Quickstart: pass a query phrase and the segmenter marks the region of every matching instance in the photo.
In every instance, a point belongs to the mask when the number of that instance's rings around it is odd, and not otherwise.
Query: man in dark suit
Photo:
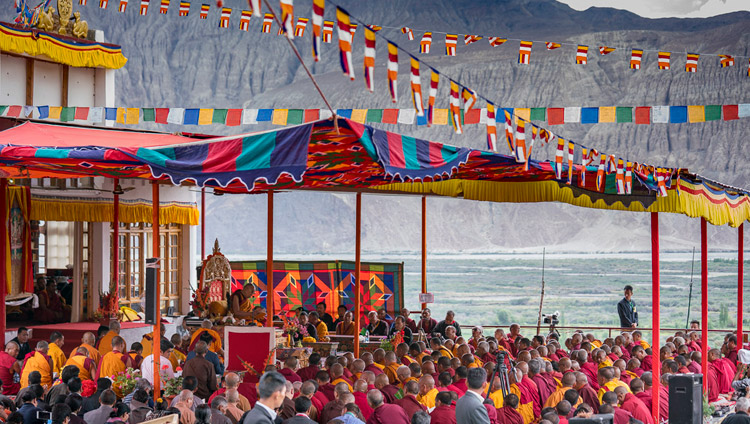
[[[312,402],[308,397],[300,396],[295,399],[294,404],[296,415],[284,421],[284,424],[315,424],[315,422],[309,418],[309,413],[312,406]]]
[[[484,368],[472,368],[468,370],[467,384],[468,391],[457,401],[456,408],[456,421],[462,424],[490,424],[490,422],[487,410],[483,404],[483,390],[486,384],[487,376],[486,372]]]
[[[286,380],[279,372],[272,371],[264,374],[261,378],[258,387],[258,393],[259,399],[251,411],[244,415],[241,424],[274,424],[277,417],[276,410],[282,406],[286,393]]]

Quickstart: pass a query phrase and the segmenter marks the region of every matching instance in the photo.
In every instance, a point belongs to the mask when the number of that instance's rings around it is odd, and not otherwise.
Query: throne
[[[198,290],[199,293],[208,287],[207,299],[206,304],[210,304],[214,302],[223,302],[224,306],[226,307],[228,293],[230,292],[231,282],[231,268],[229,260],[220,252],[218,239],[216,239],[214,245],[212,254],[205,258],[202,265]]]

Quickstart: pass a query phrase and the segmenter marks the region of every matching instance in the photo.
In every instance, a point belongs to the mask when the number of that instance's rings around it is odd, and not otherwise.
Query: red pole
[[[160,347],[161,335],[160,331],[161,313],[161,304],[160,295],[161,291],[160,278],[160,273],[165,265],[161,263],[160,253],[160,222],[159,215],[160,205],[159,186],[158,181],[152,181],[152,208],[153,214],[152,218],[153,244],[153,257],[160,259],[157,263],[157,269],[155,283],[156,287],[155,294],[155,303],[156,307],[155,322],[153,332],[152,352],[154,356],[153,363],[153,376],[160,376],[160,364],[161,356]],[[160,378],[155,378],[153,382],[154,388],[154,401],[161,397]]]
[[[205,203],[206,199],[205,194],[205,187],[201,189],[201,248],[201,258],[202,260],[206,258],[205,251]]]
[[[701,341],[701,368],[703,376],[703,387],[704,393],[707,393],[708,387],[707,371],[708,369],[708,317],[708,258],[707,235],[707,222],[705,218],[701,218],[701,288]]]
[[[422,276],[421,285],[421,289],[422,293],[427,293],[426,270],[427,253],[426,246],[426,237],[427,239],[426,230],[426,196],[422,196],[422,249],[421,278]],[[421,307],[423,311],[427,306],[427,303],[422,303]]]
[[[355,330],[353,348],[355,357],[359,359],[360,349],[359,337],[361,318],[360,304],[361,290],[360,284],[361,266],[361,194],[359,191],[356,195],[355,240],[355,269],[354,300],[354,325]]]
[[[113,234],[112,247],[113,251],[111,255],[113,263],[113,273],[112,280],[115,284],[110,286],[110,287],[114,286],[115,294],[119,308],[119,294],[120,290],[119,283],[119,271],[120,273],[119,264],[119,222],[120,224],[119,215],[119,194],[114,193],[113,206]],[[115,191],[119,183],[119,179],[115,177],[114,182]]]
[[[743,337],[743,302],[744,280],[744,223],[738,227],[738,299],[737,303],[738,307],[737,312],[737,345],[736,347],[738,351],[744,346]]]
[[[7,224],[7,178],[0,178],[0,262],[3,268],[0,272],[0,336],[2,339],[2,346],[5,347],[6,317],[6,308],[5,301],[7,289],[7,274],[5,267],[7,258],[6,254],[8,229]]]
[[[267,270],[267,297],[266,301],[267,305],[266,327],[273,327],[274,305],[274,300],[275,296],[273,274],[274,265],[273,254],[273,223],[274,215],[273,190],[269,190],[267,196],[267,262],[266,266]]]
[[[652,392],[652,415],[655,422],[659,422],[660,378],[660,372],[661,368],[659,351],[660,335],[660,277],[659,232],[658,213],[652,211],[651,216],[651,233],[652,255],[652,339]]]

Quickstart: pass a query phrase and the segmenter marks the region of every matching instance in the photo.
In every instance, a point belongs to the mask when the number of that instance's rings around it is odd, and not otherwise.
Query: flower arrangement
[[[109,289],[109,292],[105,294],[100,289],[100,304],[98,309],[93,315],[94,319],[101,321],[115,319],[119,311],[119,300],[118,291],[119,289],[115,281],[111,281]]]
[[[402,329],[401,331],[395,332],[390,339],[385,339],[380,343],[380,348],[386,351],[394,351],[396,346],[404,342],[404,333]]]
[[[192,296],[193,300],[189,302],[190,305],[197,315],[203,318],[207,317],[209,313],[209,294],[211,286],[209,284],[205,284],[201,289],[195,291]]]
[[[168,378],[164,379],[165,383],[164,392],[164,396],[176,396],[180,393],[182,389],[183,378],[181,375],[180,377]]]
[[[113,381],[112,386],[115,390],[120,392],[123,397],[133,392],[137,381],[141,376],[140,370],[136,370],[132,368],[128,368],[127,370],[121,372],[116,375]]]
[[[281,317],[284,323],[283,328],[283,334],[289,338],[290,342],[290,347],[295,345],[294,341],[297,341],[296,345],[300,345],[300,340],[304,341],[304,338],[308,337],[308,332],[305,326],[301,326],[296,316],[286,317],[282,315]]]
[[[82,381],[82,385],[81,394],[82,397],[88,397],[92,395],[96,392],[96,383],[92,380],[88,379]]]
[[[237,357],[245,369],[246,373],[255,376],[260,377],[263,373],[268,365],[273,365],[271,362],[273,361],[274,355],[276,349],[275,347],[269,351],[269,353],[264,361],[261,372],[259,372],[254,368],[252,364],[244,360],[238,355]]]

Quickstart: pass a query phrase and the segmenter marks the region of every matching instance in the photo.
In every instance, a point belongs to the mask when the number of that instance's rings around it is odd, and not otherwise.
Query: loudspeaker
[[[156,302],[156,296],[158,288],[156,283],[157,277],[157,273],[159,270],[159,258],[147,258],[146,261],[145,296],[145,317],[144,322],[147,324],[156,324],[157,309],[159,306]]]
[[[571,418],[568,420],[569,424],[614,424],[614,414],[596,414],[588,418]]]
[[[703,374],[677,374],[669,377],[669,421],[674,423],[689,424],[698,424],[702,423],[703,406],[702,397],[702,392]]]

